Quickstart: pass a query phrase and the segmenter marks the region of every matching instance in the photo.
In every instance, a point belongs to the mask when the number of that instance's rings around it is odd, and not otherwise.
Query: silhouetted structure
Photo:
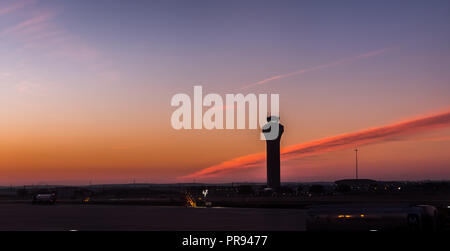
[[[355,151],[356,158],[355,160],[356,162],[355,161],[356,165],[355,176],[356,180],[358,180],[358,150],[357,148],[353,151]]]
[[[280,143],[281,137],[284,131],[284,126],[279,123],[279,118],[274,116],[269,116],[267,119],[268,123],[263,127],[263,132],[266,138],[266,144],[267,174],[267,186],[270,188],[278,188],[280,185]],[[270,132],[274,126],[279,126],[278,132],[278,136],[274,137]]]
[[[378,187],[378,182],[374,180],[368,179],[346,179],[342,180],[334,181],[337,186],[337,190],[341,192],[360,191],[370,191],[375,189],[376,190],[377,185]]]

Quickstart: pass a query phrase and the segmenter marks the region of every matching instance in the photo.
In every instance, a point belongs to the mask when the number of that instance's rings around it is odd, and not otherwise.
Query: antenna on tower
[[[355,148],[355,157],[356,163],[355,168],[356,166],[355,174],[355,178],[358,179],[358,150],[359,149]]]

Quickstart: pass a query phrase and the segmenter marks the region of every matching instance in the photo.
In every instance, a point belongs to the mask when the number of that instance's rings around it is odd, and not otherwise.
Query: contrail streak
[[[301,75],[305,73],[311,72],[338,65],[355,61],[360,59],[369,57],[381,54],[390,49],[388,48],[378,50],[369,52],[352,57],[346,58],[341,59],[333,62],[320,65],[309,68],[301,69],[300,70],[285,74],[276,75],[257,82],[246,85],[240,88],[241,89],[245,89],[256,86],[268,83],[275,80],[282,79],[290,77],[297,75]]]
[[[394,139],[399,136],[406,136],[450,126],[450,110],[449,112],[441,113],[430,116],[423,116],[419,118],[389,125],[336,136],[290,146],[282,149],[281,154],[282,161],[310,155],[316,155],[324,153],[353,147],[356,145],[367,145]],[[216,177],[231,171],[263,166],[265,159],[265,153],[257,153],[236,158],[204,169],[181,178],[190,178],[207,178]]]
[[[35,2],[34,0],[28,0],[26,1],[16,1],[13,5],[5,6],[0,6],[0,16],[3,15],[5,15],[20,9]]]

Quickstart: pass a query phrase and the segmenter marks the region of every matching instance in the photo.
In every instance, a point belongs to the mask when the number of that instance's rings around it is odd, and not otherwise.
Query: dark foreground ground
[[[11,230],[41,230],[45,231],[50,230],[66,231],[73,230],[190,230],[224,230],[233,231],[245,230],[266,231],[270,230],[275,231],[305,231],[306,211],[298,209],[266,209],[244,208],[196,208],[153,206],[119,205],[42,205],[20,204],[0,204],[0,231]]]

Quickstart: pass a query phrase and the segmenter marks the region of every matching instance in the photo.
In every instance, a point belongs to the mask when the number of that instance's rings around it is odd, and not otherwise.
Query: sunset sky
[[[329,181],[354,177],[354,148],[359,147],[360,177],[381,180],[450,180],[450,1],[346,1],[344,5],[338,1],[129,1],[115,0],[79,1],[41,0],[1,0],[0,5],[0,186],[34,184],[86,184],[144,182],[265,182],[264,141],[259,140],[260,130],[174,130],[169,122],[175,108],[170,105],[171,97],[179,92],[193,95],[193,85],[202,85],[204,93],[232,94],[241,93],[280,94],[280,112],[285,131],[281,142],[283,155],[281,166],[282,181]]]

